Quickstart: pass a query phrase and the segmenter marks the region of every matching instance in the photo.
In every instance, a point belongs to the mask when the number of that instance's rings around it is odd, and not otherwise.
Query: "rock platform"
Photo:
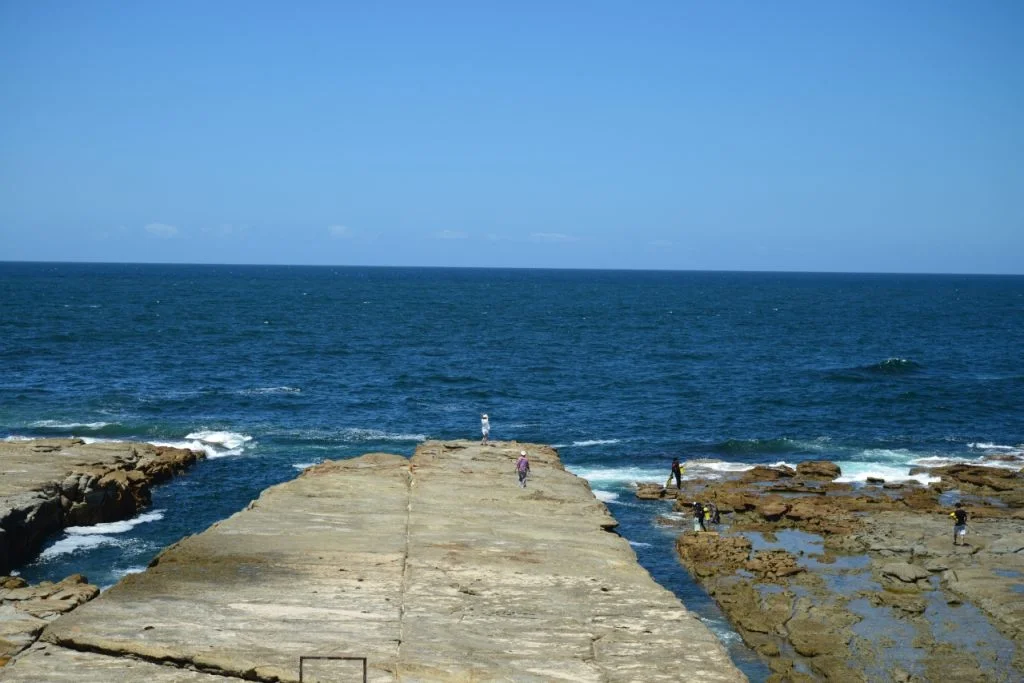
[[[150,502],[150,488],[190,466],[204,456],[203,452],[131,442],[101,442],[88,444],[80,439],[40,439],[0,443],[0,574],[5,574],[12,568],[32,557],[48,536],[68,526],[87,525],[130,518]]]
[[[49,624],[38,643],[0,670],[2,681],[223,681],[299,681],[299,657],[365,657],[370,681],[746,681],[715,636],[639,565],[629,543],[614,532],[616,522],[583,480],[564,470],[555,452],[544,446],[465,442],[423,443],[411,459],[381,453],[309,468],[295,480],[267,490],[245,510],[165,550],[144,573],[130,575],[96,599]],[[361,680],[360,663],[307,660],[306,680]],[[533,471],[526,490],[518,487],[513,464],[521,448],[529,452]]]

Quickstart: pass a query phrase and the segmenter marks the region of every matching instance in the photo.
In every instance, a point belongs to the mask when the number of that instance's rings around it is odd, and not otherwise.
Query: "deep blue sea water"
[[[666,505],[634,501],[629,486],[636,480],[664,481],[673,455],[689,461],[688,476],[712,477],[750,464],[825,458],[838,461],[849,479],[906,477],[911,466],[1024,453],[1024,277],[670,272],[0,263],[0,438],[76,435],[96,439],[134,439],[205,447],[211,458],[155,492],[153,507],[134,521],[62,534],[20,573],[33,580],[55,579],[80,570],[102,586],[143,567],[159,549],[243,508],[265,487],[294,477],[305,464],[381,450],[409,454],[422,439],[479,438],[479,413],[490,413],[493,438],[555,444],[568,468],[589,479],[652,574],[714,625],[753,680],[763,679],[765,670],[737,643],[708,599],[674,560],[671,534],[652,523]]]

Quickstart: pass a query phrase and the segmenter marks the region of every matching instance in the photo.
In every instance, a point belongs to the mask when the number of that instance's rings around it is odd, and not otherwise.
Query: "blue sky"
[[[602,2],[99,2],[0,2],[0,260],[29,260],[837,271],[1024,273],[1024,2]]]

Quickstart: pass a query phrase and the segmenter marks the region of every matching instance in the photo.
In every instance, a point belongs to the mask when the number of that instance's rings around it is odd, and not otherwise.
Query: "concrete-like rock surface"
[[[297,681],[299,656],[356,656],[368,659],[370,681],[494,680],[537,681],[745,681],[715,636],[639,566],[629,544],[613,532],[616,522],[583,481],[564,470],[552,449],[519,444],[429,443],[421,445],[411,460],[381,453],[315,466],[293,481],[267,490],[249,508],[164,551],[146,572],[128,576],[102,596],[47,626],[40,643],[15,658],[0,674],[3,681],[73,680],[83,682],[245,679],[263,681]],[[521,447],[529,451],[533,470],[527,489],[518,488],[513,463]],[[75,678],[52,675],[64,666],[74,666]]]
[[[46,537],[68,526],[87,525],[130,518],[150,503],[150,486],[165,480],[191,465],[205,454],[187,449],[153,446],[149,444],[125,442],[105,442],[86,444],[82,439],[40,439],[30,441],[0,442],[0,574],[5,573],[36,553]]]

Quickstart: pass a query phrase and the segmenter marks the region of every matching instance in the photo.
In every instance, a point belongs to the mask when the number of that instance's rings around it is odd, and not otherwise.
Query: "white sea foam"
[[[791,469],[796,469],[796,465],[789,463],[785,461],[777,461],[777,462],[770,464],[769,467],[776,468],[787,467]]]
[[[197,431],[186,435],[184,439],[191,440],[196,440],[206,444],[213,444],[228,449],[236,449],[251,441],[252,437],[248,435],[226,431]]]
[[[574,474],[587,480],[592,483],[597,483],[606,485],[613,484],[628,484],[634,482],[664,482],[668,475],[668,468],[660,469],[633,467],[620,467],[616,468],[571,466],[567,468]]]
[[[261,395],[284,394],[295,394],[303,392],[301,388],[286,386],[279,386],[277,387],[260,387],[240,390],[235,393],[243,395]]]
[[[208,459],[214,459],[234,455],[238,455],[242,453],[242,449],[222,450],[211,444],[207,444],[197,440],[191,441],[155,441],[147,442],[154,446],[163,447],[180,448],[204,452]]]
[[[1013,446],[984,442],[974,442],[967,444],[969,448],[981,450],[994,450],[1017,451],[1024,451],[1024,445]]]
[[[650,543],[635,541],[629,541],[629,545],[636,547],[651,547]]]
[[[722,461],[700,460],[688,461],[684,464],[687,469],[706,469],[718,472],[743,472],[753,469],[754,465]]]
[[[25,442],[35,440],[31,437],[28,437],[16,435],[9,435],[11,436],[4,437],[2,441],[10,443],[17,442]]]
[[[924,485],[940,481],[940,478],[923,473],[910,475],[908,467],[877,463],[840,461],[836,463],[841,469],[843,474],[834,481],[843,483],[864,482],[870,477],[882,479],[887,482],[903,482],[911,480],[915,480]]]
[[[296,463],[291,466],[296,469],[301,471],[314,466],[321,463],[319,462],[310,462],[306,463]]]
[[[86,550],[106,545],[121,545],[123,541],[114,536],[100,535],[71,535],[59,540],[41,552],[39,556],[41,560],[50,560],[59,556],[74,553],[81,550]]]
[[[85,423],[77,422],[64,422],[56,420],[42,420],[31,423],[30,426],[34,428],[39,428],[69,430],[78,430],[82,429],[95,430],[101,429],[105,427],[118,424],[119,423],[101,422],[103,421]]]
[[[610,502],[618,499],[619,495],[617,493],[603,490],[599,489],[594,489],[593,493],[595,497],[603,502]]]
[[[407,442],[405,441],[419,442],[424,441],[428,438],[427,435],[415,433],[396,433],[388,432],[376,429],[360,428],[347,428],[340,431],[344,440],[353,442],[384,441]]]
[[[85,526],[76,526],[68,527],[64,530],[66,534],[79,536],[116,534],[126,532],[139,525],[163,519],[165,510],[160,509],[144,513],[128,520]]]
[[[570,443],[557,443],[551,447],[554,449],[586,449],[587,446],[592,445],[607,445],[620,442],[623,439],[611,438],[593,438],[582,441],[573,441]]]

